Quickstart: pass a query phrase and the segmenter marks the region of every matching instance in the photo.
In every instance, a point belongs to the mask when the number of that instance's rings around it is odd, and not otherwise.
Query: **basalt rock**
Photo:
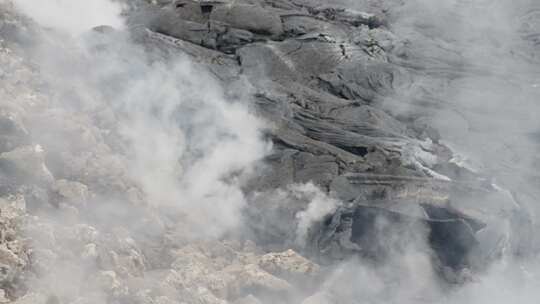
[[[249,191],[271,191],[295,183],[313,182],[333,196],[340,199],[344,205],[322,222],[311,236],[311,254],[339,259],[356,253],[369,258],[379,258],[399,244],[381,245],[394,231],[378,230],[377,221],[397,222],[399,227],[406,227],[403,238],[426,238],[439,265],[457,270],[472,267],[473,261],[491,252],[505,250],[501,242],[486,251],[483,241],[508,237],[506,233],[489,228],[503,221],[513,221],[511,214],[523,213],[513,196],[491,184],[481,174],[455,165],[452,150],[440,142],[440,134],[421,117],[407,117],[387,108],[387,103],[403,92],[411,93],[412,104],[435,102],[435,91],[424,87],[425,79],[417,67],[422,57],[424,72],[440,74],[461,69],[463,60],[454,53],[435,58],[429,57],[434,48],[444,49],[442,45],[424,45],[420,42],[413,46],[392,31],[390,14],[386,14],[388,7],[364,0],[365,12],[353,10],[342,5],[303,1],[268,1],[203,2],[181,1],[163,7],[150,24],[146,36],[168,38],[154,41],[152,46],[186,53],[205,61],[220,79],[232,79],[228,73],[248,77],[255,91],[252,97],[253,109],[273,125],[268,134],[274,143],[274,153],[266,159],[263,174],[245,188]],[[255,230],[274,240],[290,241],[292,235],[283,231],[264,231],[257,222]],[[273,212],[286,214],[303,208],[276,207]],[[208,60],[222,56],[224,61]],[[489,208],[483,201],[494,202]]]

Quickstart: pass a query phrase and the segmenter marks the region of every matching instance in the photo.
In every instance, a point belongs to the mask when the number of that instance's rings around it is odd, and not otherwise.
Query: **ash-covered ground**
[[[37,304],[265,304],[441,303],[458,304],[537,303],[540,296],[539,228],[540,168],[540,5],[534,1],[472,0],[215,0],[0,0],[0,303]]]

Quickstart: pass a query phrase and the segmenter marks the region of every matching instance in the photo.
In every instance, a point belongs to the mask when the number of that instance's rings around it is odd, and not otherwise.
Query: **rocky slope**
[[[398,1],[219,0],[215,1],[180,0],[176,1],[126,1],[124,30],[103,25],[89,30],[78,40],[37,24],[8,1],[0,2],[0,303],[160,303],[352,303],[361,300],[383,303],[397,296],[406,303],[433,302],[431,280],[444,286],[466,284],[503,256],[530,256],[536,250],[534,204],[537,199],[537,175],[536,143],[523,139],[511,121],[501,124],[507,130],[494,135],[484,113],[451,94],[474,94],[503,88],[492,96],[495,106],[505,106],[495,96],[509,94],[525,103],[538,94],[529,82],[536,77],[536,10],[530,9],[518,19],[522,27],[511,43],[520,49],[495,48],[509,58],[496,69],[491,54],[482,58],[468,41],[477,37],[450,37],[434,24],[458,23],[466,25],[468,16],[459,7],[449,20],[407,20],[414,6]],[[432,275],[418,281],[419,288],[363,288],[359,291],[343,286],[350,260],[396,272],[382,285],[409,280],[398,269],[412,252],[421,257],[419,266]],[[471,166],[450,142],[461,137],[461,148],[485,155],[488,166]],[[460,123],[470,123],[471,136],[461,133]],[[490,50],[498,37],[477,44]],[[523,128],[531,131],[530,116],[523,116]],[[446,132],[443,117],[458,132]],[[518,153],[524,158],[511,163],[507,160]],[[467,91],[469,82],[483,89]],[[475,144],[479,137],[490,143]],[[502,151],[499,145],[516,146]]]

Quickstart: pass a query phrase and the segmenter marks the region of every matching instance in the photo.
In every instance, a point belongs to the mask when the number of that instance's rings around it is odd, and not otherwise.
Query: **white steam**
[[[106,0],[14,0],[14,3],[20,11],[29,16],[41,26],[50,28],[74,35],[80,34],[86,31],[90,28],[100,25],[109,25],[118,28],[123,27],[123,21],[121,17],[121,8],[120,4]]]
[[[339,201],[328,196],[312,183],[301,185],[295,185],[289,188],[295,198],[301,198],[303,197],[309,201],[309,203],[306,209],[301,211],[296,214],[298,221],[296,236],[298,244],[303,247],[307,244],[305,243],[309,233],[309,229],[315,224],[323,220],[325,216],[331,215],[336,210],[340,203]]]
[[[110,111],[114,121],[111,130],[125,146],[126,173],[130,180],[140,187],[148,203],[159,208],[170,208],[182,213],[198,236],[218,236],[240,224],[240,211],[245,202],[240,186],[241,176],[249,173],[252,164],[263,157],[269,151],[269,145],[261,139],[260,132],[264,125],[249,112],[241,100],[227,100],[220,84],[201,67],[191,63],[189,58],[180,55],[170,62],[152,62],[139,46],[132,45],[125,33],[116,32],[108,36],[89,31],[91,27],[103,24],[121,25],[123,20],[119,18],[120,6],[110,1],[55,1],[41,5],[31,5],[30,1],[16,1],[22,12],[43,25],[74,34],[86,33],[79,38],[55,38],[53,34],[38,48],[32,50],[44,76],[51,84],[56,94],[72,99],[75,87],[76,101],[63,98],[59,100],[67,116],[70,109],[75,107],[90,113],[94,111]],[[64,142],[64,138],[53,138],[52,142]],[[79,19],[77,14],[86,15]]]
[[[121,95],[117,101],[126,113],[125,120],[121,122],[120,133],[130,141],[129,159],[133,164],[130,168],[131,177],[140,184],[147,195],[150,203],[179,209],[186,214],[188,221],[200,227],[206,227],[201,232],[215,236],[239,224],[241,208],[246,204],[239,186],[239,173],[245,173],[253,163],[266,154],[268,146],[258,137],[263,125],[240,104],[227,102],[219,85],[216,81],[183,59],[169,68],[158,64],[152,67],[139,79],[133,79],[127,82],[128,90]]]

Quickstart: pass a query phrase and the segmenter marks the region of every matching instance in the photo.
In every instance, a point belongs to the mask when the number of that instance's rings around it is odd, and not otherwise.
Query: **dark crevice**
[[[204,14],[209,14],[211,13],[213,9],[213,5],[201,5],[201,12]]]
[[[364,157],[369,153],[369,149],[367,147],[361,146],[354,147],[342,146],[337,146],[340,148],[346,151],[359,156]]]
[[[471,228],[475,232],[476,232],[484,228],[486,224],[479,221],[466,216],[455,211],[448,207],[443,208],[427,204],[420,204],[428,216],[430,220],[437,221],[462,220],[466,222]]]

